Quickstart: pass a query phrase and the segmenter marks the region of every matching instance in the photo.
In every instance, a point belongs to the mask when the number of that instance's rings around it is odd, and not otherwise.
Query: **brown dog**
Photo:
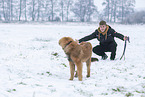
[[[87,68],[87,77],[90,77],[90,73],[91,59],[92,51],[92,47],[91,43],[87,42],[82,42],[80,45],[75,41],[71,38],[69,37],[64,37],[59,40],[59,45],[61,46],[65,53],[68,57],[68,59],[70,67],[70,71],[71,77],[70,75],[70,80],[73,80],[74,76],[75,68],[75,64],[77,67],[77,71],[76,75],[78,75],[78,78],[81,82],[82,80],[82,70],[83,66],[82,62],[86,62]]]

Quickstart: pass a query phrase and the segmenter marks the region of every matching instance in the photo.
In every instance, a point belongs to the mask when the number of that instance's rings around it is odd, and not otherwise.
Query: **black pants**
[[[98,55],[100,56],[104,56],[105,54],[105,52],[111,52],[111,57],[109,58],[114,59],[115,59],[116,53],[117,45],[113,43],[106,45],[98,45],[93,48],[93,52]]]

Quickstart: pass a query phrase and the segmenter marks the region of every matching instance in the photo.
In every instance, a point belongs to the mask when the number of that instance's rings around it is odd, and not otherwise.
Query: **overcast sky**
[[[136,0],[135,8],[136,10],[140,10],[144,9],[145,11],[145,0]],[[102,4],[102,2],[105,0],[94,0],[95,4],[98,6],[98,10],[102,10],[103,9]]]

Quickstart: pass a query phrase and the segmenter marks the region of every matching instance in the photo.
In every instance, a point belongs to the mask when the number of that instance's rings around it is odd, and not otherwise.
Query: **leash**
[[[125,41],[123,53],[120,59],[120,61],[123,57],[124,55],[124,61],[125,59],[125,53],[127,41],[130,43],[129,36],[128,38],[127,36]]]
[[[64,49],[73,41],[71,41],[67,43],[63,49]]]
[[[67,56],[68,61],[69,61],[73,62],[70,56],[70,54],[65,53]],[[73,42],[74,41],[71,41],[67,43],[63,49],[64,50],[67,46]]]

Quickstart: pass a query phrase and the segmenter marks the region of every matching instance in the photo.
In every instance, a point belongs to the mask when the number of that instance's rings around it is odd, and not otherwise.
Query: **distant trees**
[[[18,20],[21,21],[21,18],[24,17],[25,17],[25,21],[27,21],[27,12],[26,5],[27,7],[26,2],[28,1],[24,0],[19,0],[18,2],[19,8],[18,6],[19,18]]]
[[[87,21],[91,21],[91,17],[94,12],[97,11],[96,8],[96,6],[94,4],[94,0],[77,0],[77,1],[74,5],[73,9],[72,10],[76,17],[78,17],[81,22]]]
[[[6,22],[10,21],[11,9],[11,4],[10,0],[2,0],[1,3],[2,4],[1,7],[2,8],[3,18]]]
[[[145,21],[144,11],[135,13],[134,10],[135,0],[104,0],[103,4],[104,8],[103,12],[98,12],[97,10],[97,6],[95,6],[94,1],[95,0],[0,0],[0,21],[4,22],[23,21],[68,21],[74,21],[89,22],[93,21],[94,18],[94,16],[96,21],[98,17],[101,20],[106,20],[107,22],[111,22],[134,23],[145,23],[144,21]]]
[[[145,24],[145,11],[140,11],[136,12],[128,16],[124,21],[124,23],[129,24],[133,24],[140,23]]]
[[[66,16],[68,22],[69,20],[70,7],[72,5],[73,1],[74,0],[65,0],[66,2],[66,12],[67,16],[66,14],[67,18]]]
[[[135,8],[134,4],[135,6],[135,0],[105,0],[102,5],[105,6],[104,11],[104,17],[103,18],[109,22],[116,22],[116,20],[118,20],[122,22],[123,22],[126,17],[130,14],[134,12],[134,6]]]
[[[71,10],[70,9],[71,5],[72,7],[73,0],[60,0],[59,4],[61,8],[60,9],[61,11],[60,12],[61,20],[63,21],[66,20],[64,21],[69,21],[69,14]]]
[[[79,0],[75,1],[71,0],[0,0],[0,21],[10,22],[15,21],[82,21],[82,22],[86,21],[90,21],[92,20],[92,16],[95,11],[96,11],[96,7],[93,0]]]

